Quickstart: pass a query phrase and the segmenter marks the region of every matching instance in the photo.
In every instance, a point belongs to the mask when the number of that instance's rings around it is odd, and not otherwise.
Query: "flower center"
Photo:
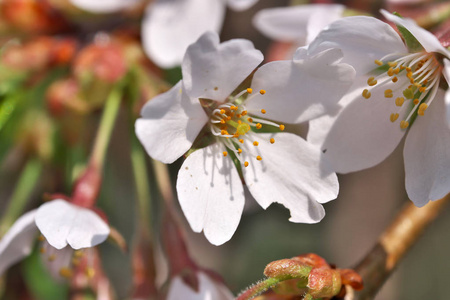
[[[390,54],[379,60],[374,61],[380,67],[376,70],[384,70],[384,72],[376,77],[371,77],[367,80],[368,88],[363,90],[362,96],[368,100],[371,96],[371,91],[376,88],[385,88],[386,84],[394,83],[394,88],[388,88],[384,90],[384,97],[389,99],[393,98],[398,110],[390,114],[390,121],[394,123],[399,118],[399,114],[404,103],[410,102],[411,109],[406,117],[400,123],[401,129],[406,129],[410,124],[416,115],[423,116],[426,110],[433,100],[438,90],[442,70],[442,66],[436,58],[434,54],[426,52],[421,52],[406,55],[400,54]],[[398,57],[393,60],[389,60],[390,57]]]
[[[271,128],[277,128],[282,131],[286,128],[284,125],[263,119],[255,116],[245,108],[244,102],[250,99],[255,95],[250,87],[249,88],[228,99],[229,101],[218,106],[212,113],[210,118],[211,130],[212,134],[216,136],[228,149],[233,152],[239,161],[246,167],[249,165],[249,161],[243,161],[242,158],[243,149],[247,148],[245,141],[250,141],[253,146],[257,147],[259,143],[255,134],[264,127]],[[254,157],[258,161],[263,160],[259,154]],[[263,95],[267,92],[261,89],[258,94]],[[275,139],[271,138],[269,143],[274,144]],[[266,113],[266,109],[260,109],[262,114]],[[228,152],[224,150],[223,155],[227,156]]]

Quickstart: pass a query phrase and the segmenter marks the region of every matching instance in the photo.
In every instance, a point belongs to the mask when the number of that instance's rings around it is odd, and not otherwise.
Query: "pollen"
[[[401,129],[405,129],[409,126],[409,122],[405,120],[402,120],[400,124]]]
[[[425,112],[428,107],[429,106],[425,103],[423,103],[419,106],[418,111],[418,115],[423,116]]]
[[[396,83],[398,80],[398,78],[397,77],[393,77],[392,80],[392,82]]]
[[[377,84],[377,79],[376,81],[374,77],[370,77],[367,81],[367,83],[369,86],[373,86]]]
[[[395,101],[396,106],[400,106],[398,107],[402,106],[405,100],[403,97],[397,97]]]
[[[228,135],[228,132],[225,130],[221,130],[221,135]]]
[[[391,67],[395,68],[397,66],[397,62],[388,62],[388,65]]]
[[[391,66],[388,70],[387,74],[389,75],[387,76],[393,76],[394,74],[394,70]]]
[[[223,119],[221,119],[220,122],[221,124],[225,124],[227,122]]]
[[[238,107],[236,106],[230,106],[230,110],[236,111],[237,109],[238,111]]]
[[[374,62],[376,62],[374,63],[380,66],[384,65],[383,64],[383,62],[379,60],[375,60]]]
[[[253,144],[254,146],[258,146],[260,144],[256,141],[254,141]]]
[[[247,111],[243,110],[245,111],[242,111],[241,115],[243,116],[247,115]]]
[[[262,157],[258,155],[256,158],[259,162],[260,161],[262,160]]]
[[[252,124],[253,120],[250,116],[247,120],[249,121],[247,122],[251,122]]]
[[[274,144],[275,143],[275,139],[273,138],[271,138],[270,141],[271,144]]]
[[[263,126],[259,123],[257,123],[256,126],[257,129],[261,129],[262,127]]]
[[[279,128],[281,131],[284,131],[285,127],[285,125],[281,124],[280,123]]]
[[[413,100],[414,105],[420,104],[419,103],[419,98],[418,100],[417,98]]]
[[[263,95],[267,92],[266,91],[262,89],[259,91],[261,95]]]
[[[224,158],[225,157],[226,157],[228,153],[225,151],[223,153]]]
[[[247,93],[251,94],[253,92],[252,88],[247,88]]]
[[[244,164],[245,167],[248,167],[249,164],[248,161],[245,161]]]
[[[393,91],[391,89],[387,89],[386,91],[385,89],[384,96],[387,98],[392,98],[393,96]]]
[[[242,153],[242,149],[240,148],[238,148],[238,153],[241,154]]]
[[[261,113],[264,114],[266,114],[266,110],[265,109],[261,109]]]
[[[221,114],[225,114],[227,112],[223,109],[221,109],[220,112]]]
[[[392,113],[390,116],[390,121],[393,122],[394,122],[398,119],[399,115],[398,113]]]
[[[239,142],[243,144],[244,142],[244,140],[243,139],[239,139]]]
[[[362,93],[362,96],[367,99],[369,99],[371,97],[371,93],[367,90],[369,89],[364,89]]]

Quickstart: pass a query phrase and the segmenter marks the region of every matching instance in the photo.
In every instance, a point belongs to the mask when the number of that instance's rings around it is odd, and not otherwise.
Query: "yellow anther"
[[[281,131],[284,131],[285,127],[285,125],[281,124],[280,123],[279,128]]]
[[[395,104],[400,107],[401,106],[402,106],[405,100],[403,97],[397,97],[395,101]]]
[[[48,258],[48,261],[51,262],[55,260],[56,259],[56,255],[52,254],[54,255],[50,255]]]
[[[259,123],[257,123],[256,126],[257,129],[261,129],[262,127],[263,126]]]
[[[395,68],[397,66],[397,62],[388,62],[388,65],[391,67]]]
[[[256,158],[259,162],[260,161],[262,160],[262,157],[258,155]]]
[[[241,152],[242,154],[242,149],[240,147],[238,150],[239,155]]]
[[[260,144],[256,141],[254,141],[253,144],[254,146],[258,146]]]
[[[246,160],[244,163],[245,168],[246,166],[247,168],[249,164]]]
[[[400,66],[400,70],[404,70],[406,68],[404,66]]]
[[[225,157],[226,157],[228,153],[225,151],[223,153],[224,158]]]
[[[273,138],[271,138],[270,141],[271,144],[274,144],[275,143],[275,139]]]
[[[79,258],[80,257],[84,256],[83,255],[83,251],[81,250],[77,250],[75,251],[74,252],[74,256]]]
[[[383,62],[379,60],[375,60],[374,62],[376,62],[374,63],[380,66],[384,65],[383,64]]]
[[[226,119],[227,121],[231,120],[231,116],[227,116]]]
[[[221,124],[225,124],[227,122],[223,119],[221,119],[220,122]]]
[[[412,75],[413,77],[413,73],[410,71],[411,72],[407,72],[407,76],[409,79],[413,79]]]
[[[406,67],[405,69],[407,72],[411,72],[412,70],[410,67]]]
[[[414,83],[413,85],[417,87],[417,88],[421,88],[423,86],[419,83]]]
[[[237,114],[236,116],[237,118],[241,118],[243,116],[241,114]],[[239,121],[240,121],[240,120],[239,119]]]
[[[261,113],[264,114],[266,114],[266,110],[265,109],[261,109]]]
[[[377,84],[377,79],[376,81],[374,77],[370,77],[367,81],[367,83],[369,86],[373,86]]]
[[[228,135],[228,132],[225,130],[221,130],[221,135]]]
[[[362,93],[362,96],[367,99],[369,99],[371,95],[371,93],[367,90],[369,89],[364,89]]]
[[[419,87],[419,92],[421,92],[422,93],[426,91],[426,87],[421,87],[420,89]]]
[[[239,139],[240,144],[241,143],[244,143],[244,140],[243,139]]]
[[[247,88],[247,93],[251,94],[253,92],[252,88]]]
[[[239,108],[236,106],[230,106],[230,110],[233,110],[235,111]]]
[[[386,91],[385,89],[384,96],[387,98],[391,98],[393,97],[393,93],[391,89],[387,89]]]
[[[243,110],[245,111],[241,111],[243,112],[241,113],[243,117],[244,116],[247,115],[247,111]]]
[[[221,109],[220,112],[221,114],[225,114],[227,112],[223,109]]]
[[[92,267],[88,267],[86,270],[86,276],[89,278],[93,278],[95,274],[95,271]]]
[[[247,122],[251,122],[252,124],[253,120],[250,116],[247,120],[249,121]]]
[[[400,72],[400,68],[396,68],[395,70],[394,68],[394,74],[398,74]]]
[[[238,138],[239,137],[239,133],[237,133],[233,134],[234,139],[235,138]]]
[[[394,122],[398,119],[399,115],[398,113],[392,113],[390,116],[390,121],[393,122]]]
[[[400,123],[400,125],[401,129],[405,129],[409,126],[409,122],[405,120],[402,120]]]
[[[394,74],[394,70],[391,66],[388,70],[387,74],[389,75],[387,76],[393,76]]]
[[[419,103],[419,98],[418,100],[417,98],[413,100],[414,105],[420,104]]]
[[[261,95],[263,95],[267,92],[266,91],[262,89],[259,91]]]
[[[425,112],[428,107],[429,106],[425,103],[423,103],[419,106],[418,111],[418,115],[423,116]]]
[[[59,270],[59,275],[67,279],[70,279],[73,275],[73,274],[72,270],[66,267],[64,267]]]
[[[393,77],[392,79],[392,83],[393,81],[394,83],[398,81],[398,78],[397,77]]]

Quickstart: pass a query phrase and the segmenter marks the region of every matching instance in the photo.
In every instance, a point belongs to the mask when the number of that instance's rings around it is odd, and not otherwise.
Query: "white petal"
[[[404,135],[405,131],[400,129],[400,121],[406,118],[406,114],[410,103],[406,101],[400,109],[395,104],[396,97],[401,96],[402,91],[396,91],[401,94],[394,94],[394,97],[388,99],[384,97],[384,92],[387,88],[395,91],[398,87],[403,85],[408,79],[402,76],[395,85],[392,81],[383,85],[378,85],[371,89],[372,96],[368,100],[362,97],[362,90],[368,86],[364,84],[351,92],[357,96],[342,111],[337,118],[330,131],[326,137],[322,148],[338,173],[347,173],[371,167],[383,161],[396,147]],[[399,112],[399,117],[395,123],[390,122],[390,114]],[[362,82],[366,81],[367,77],[362,77]]]
[[[378,67],[373,61],[379,59],[390,53],[406,53],[408,52],[399,35],[387,24],[372,17],[358,16],[354,17],[347,17],[339,20],[331,24],[317,36],[317,38],[308,46],[308,52],[314,54],[329,48],[338,48],[342,50],[344,54],[343,62],[348,63],[354,67],[358,74],[364,74]]]
[[[306,44],[310,44],[325,27],[331,23],[342,18],[345,8],[345,6],[337,4],[334,5],[319,4],[315,5],[315,9],[310,17],[307,28],[307,37]]]
[[[46,203],[40,206],[37,211],[35,219],[37,226],[50,245],[58,249],[62,249],[68,244],[74,249],[86,248],[95,246],[106,240],[110,232],[109,227],[97,214],[90,210],[69,203],[63,200],[57,199]]]
[[[0,277],[7,268],[31,253],[34,242],[38,231],[35,222],[36,210],[32,210],[19,217],[16,221],[3,237],[0,241]]]
[[[342,52],[338,49],[329,49],[316,55],[299,60],[287,61],[277,61],[266,64],[257,70],[253,78],[252,87],[256,91],[263,89],[267,92],[263,95],[257,95],[246,102],[246,108],[253,114],[285,123],[299,123],[324,114],[329,110],[335,110],[339,100],[353,83],[354,75],[354,69],[349,65],[340,63]],[[268,112],[262,116],[260,109],[264,109]]]
[[[230,300],[234,299],[232,293],[222,284],[213,280],[206,274],[202,272],[198,272],[197,274],[199,282],[199,289],[197,293],[193,288],[189,286],[179,277],[174,277],[170,285],[167,300],[177,300],[181,299],[186,300]]]
[[[47,241],[43,241],[41,253],[41,259],[44,265],[54,279],[61,280],[65,279],[60,274],[61,268],[71,268],[71,261],[73,256],[74,250],[69,246],[67,246],[62,249],[57,249],[51,246]]]
[[[446,110],[447,122],[450,128],[450,88],[446,90],[445,95],[445,102]],[[445,78],[448,85],[450,86],[450,61],[446,59],[444,59],[444,67],[443,74]]]
[[[402,26],[406,28],[419,42],[423,46],[427,52],[436,52],[440,53],[444,55],[448,58],[450,58],[450,52],[442,46],[438,39],[433,34],[417,25],[417,24],[414,20],[406,18],[401,18],[390,13],[385,10],[380,11],[386,19],[394,23]]]
[[[198,232],[204,231],[206,237],[213,245],[219,245],[224,243],[230,239],[234,233],[239,223],[242,213],[245,200],[243,187],[238,173],[232,161],[229,156],[224,157],[222,153],[225,149],[222,145],[214,144],[196,151],[189,156],[183,164],[178,174],[177,187],[178,197],[183,211],[193,231]]]
[[[96,1],[90,0],[69,0],[73,5],[79,8],[90,12],[97,13],[109,13],[116,12],[123,9],[130,8],[137,4],[142,0],[94,0]]]
[[[137,120],[135,126],[136,134],[149,155],[153,158],[159,160],[164,163],[171,163],[183,155],[191,146],[200,131],[207,121],[207,117],[198,101],[193,101],[182,91],[182,83],[181,81],[167,92],[159,95],[147,102],[141,111],[142,117]]]
[[[245,10],[249,8],[259,1],[260,0],[227,0],[228,4],[230,7],[232,9],[236,11],[241,11]]]
[[[142,36],[144,49],[152,60],[161,67],[166,68],[170,68],[181,64],[184,55],[189,45],[194,42],[206,31],[213,31],[217,32],[221,29],[225,12],[225,7],[222,1],[186,0],[174,0],[170,1],[162,0],[157,0],[147,8],[142,25]]]
[[[280,203],[290,210],[291,215],[290,222],[315,223],[321,220],[325,214],[323,207],[319,203],[327,202],[336,198],[338,193],[338,183],[336,174],[332,172],[330,166],[323,158],[320,148],[308,143],[298,136],[288,133],[280,133],[276,134],[256,134],[254,139],[260,143],[256,147],[250,142],[246,141],[246,148],[243,152],[245,159],[249,162],[249,166],[242,168],[246,185],[257,202],[265,209],[272,203]],[[272,145],[269,141],[273,137],[276,142]],[[261,161],[256,160],[257,155],[262,157]]]
[[[220,101],[224,101],[263,60],[263,56],[261,52],[255,49],[253,45],[250,41],[242,39],[235,39],[219,44],[219,37],[214,32],[208,32],[201,36],[198,41],[190,46],[187,51],[182,64],[183,81],[189,96],[195,98],[205,98]]]
[[[450,192],[450,130],[447,125],[443,98],[444,93],[441,89],[426,112],[424,116],[418,116],[411,128],[405,142],[404,155],[406,183],[406,188],[408,195],[415,205],[420,207],[426,204],[430,200],[435,200],[440,199]]]

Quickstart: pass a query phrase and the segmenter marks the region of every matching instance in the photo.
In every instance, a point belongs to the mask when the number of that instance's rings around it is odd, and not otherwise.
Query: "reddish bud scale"
[[[336,270],[332,269],[320,268],[315,268],[311,270],[308,278],[308,282],[309,294],[314,298],[332,297],[336,295],[340,292],[342,284],[340,273]]]

